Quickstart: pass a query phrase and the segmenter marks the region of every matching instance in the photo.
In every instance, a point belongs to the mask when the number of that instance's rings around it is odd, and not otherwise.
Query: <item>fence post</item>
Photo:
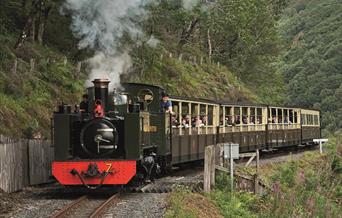
[[[254,178],[254,182],[255,188],[254,190],[256,195],[257,194],[259,193],[259,183],[258,179],[259,171],[259,151],[260,150],[256,149],[256,173]]]
[[[13,73],[16,74],[17,70],[18,62],[17,58],[14,59],[13,69]]]
[[[215,173],[216,157],[216,146],[214,145],[210,147],[212,147],[211,167],[210,183],[211,186],[215,186]]]
[[[182,62],[183,55],[182,52],[179,56],[178,60],[180,61],[178,62]]]
[[[63,63],[64,66],[66,66],[68,62],[68,60],[66,56],[64,56]]]
[[[205,151],[204,168],[204,192],[208,193],[210,192],[211,176],[212,165],[213,161],[212,160],[213,154],[213,150],[212,146],[206,146]]]
[[[35,67],[35,60],[31,58],[30,61],[30,72],[33,72]]]

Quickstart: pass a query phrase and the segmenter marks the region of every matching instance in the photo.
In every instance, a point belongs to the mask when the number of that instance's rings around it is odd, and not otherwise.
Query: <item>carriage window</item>
[[[179,112],[180,112],[179,108],[180,110],[179,105],[180,103],[176,101],[173,101],[172,104],[172,111],[174,112],[172,116],[172,127],[177,127],[179,126],[181,121],[180,119]]]
[[[236,107],[235,109],[234,107],[234,123],[238,125],[241,123],[240,114],[240,107]]]
[[[196,103],[192,103],[191,106],[191,123],[192,127],[198,127],[200,124],[199,109],[199,105]]]
[[[182,111],[181,124],[182,126],[188,128],[186,127],[190,127],[190,114],[189,114],[190,112],[189,103],[182,102]]]
[[[211,126],[213,125],[213,119],[214,107],[211,105],[209,105],[208,108],[208,113],[207,117],[208,121],[208,125]]]
[[[278,109],[277,113],[278,111],[278,118],[277,116],[278,120],[278,123],[283,123],[283,118],[282,109]]]
[[[308,114],[307,117],[307,124],[310,125],[311,125],[311,115]]]
[[[222,106],[220,106],[219,115],[220,126],[223,126],[224,124],[224,113],[223,115],[224,107]]]
[[[248,116],[248,108],[244,107],[242,109],[242,122],[243,124],[247,124],[248,122],[249,117]]]
[[[277,123],[276,109],[274,108],[272,108],[271,111],[272,118],[271,119],[272,124],[273,123]]]
[[[232,112],[231,108],[232,109],[231,107],[225,107],[225,125],[228,126],[232,125],[234,120],[233,121],[233,116]]]
[[[256,108],[250,108],[250,114],[249,123],[251,124],[255,124],[256,122],[256,115],[255,111],[256,113]]]
[[[284,111],[284,122],[285,124],[289,123],[289,111],[290,110],[286,109]]]
[[[290,109],[289,112],[289,123],[293,123],[293,110]]]
[[[257,124],[262,124],[263,123],[262,114],[262,108],[257,108],[257,119],[256,117],[257,121],[256,119],[257,123],[256,121]]]
[[[294,112],[294,123],[298,123],[297,114],[297,112]]]
[[[203,124],[204,125],[208,124],[207,123],[206,109],[206,105],[201,104],[200,107],[200,117],[201,121]]]

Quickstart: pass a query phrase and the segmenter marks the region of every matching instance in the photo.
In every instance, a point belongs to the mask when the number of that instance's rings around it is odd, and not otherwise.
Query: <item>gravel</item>
[[[108,218],[112,217],[119,218],[133,218],[137,217],[142,218],[151,218],[164,217],[166,209],[167,203],[167,199],[169,194],[165,193],[128,193],[121,196],[119,202],[115,204],[110,208],[107,211],[102,217]]]

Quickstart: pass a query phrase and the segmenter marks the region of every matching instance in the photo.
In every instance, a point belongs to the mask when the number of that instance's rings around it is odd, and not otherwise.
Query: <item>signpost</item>
[[[224,159],[230,159],[230,171],[231,185],[231,189],[232,191],[234,187],[234,183],[233,176],[234,169],[233,165],[234,163],[233,159],[239,159],[239,144],[234,144],[230,143],[228,144],[224,144]]]
[[[328,142],[328,139],[313,139],[313,142],[318,143],[319,143],[320,148],[320,152],[322,155],[323,151],[322,148],[322,144]]]

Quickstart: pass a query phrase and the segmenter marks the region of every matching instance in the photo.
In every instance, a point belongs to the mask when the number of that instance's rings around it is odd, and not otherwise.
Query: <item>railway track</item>
[[[80,197],[71,203],[67,205],[51,217],[52,218],[78,217],[85,218],[85,217],[89,218],[93,218],[100,217],[113,202],[119,199],[120,193],[116,193],[111,196],[105,200],[88,196],[89,195],[84,195]]]

